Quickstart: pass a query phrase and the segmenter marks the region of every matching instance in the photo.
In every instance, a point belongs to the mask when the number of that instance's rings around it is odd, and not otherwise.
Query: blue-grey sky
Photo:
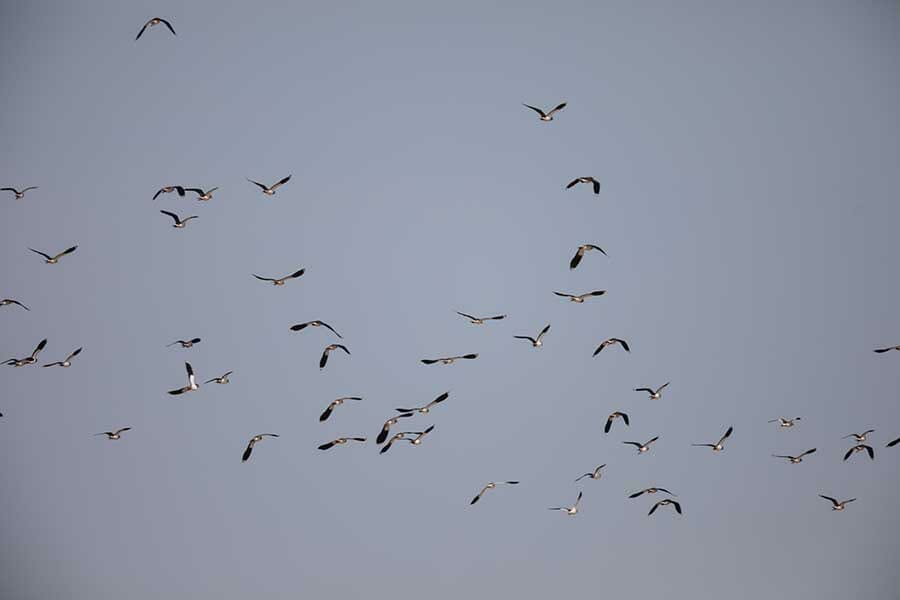
[[[383,2],[281,3],[0,2],[1,186],[39,185],[23,201],[1,196],[0,297],[18,298],[32,309],[0,308],[0,358],[25,355],[45,336],[44,363],[85,347],[71,369],[3,368],[0,404],[0,591],[8,599],[318,597],[538,598],[595,595],[682,598],[896,598],[900,447],[884,449],[900,432],[899,353],[873,354],[874,347],[899,344],[896,169],[900,158],[900,9],[897,2]],[[448,389],[451,399],[405,426],[437,426],[425,442],[379,455],[372,440],[395,406],[423,404]],[[341,331],[353,356],[335,355],[321,373],[317,359],[334,337],[320,328],[292,334],[290,324],[322,318]],[[232,383],[173,398],[164,392],[184,384],[183,361],[190,360],[202,381],[233,369]],[[653,484],[676,491],[685,513],[646,513],[658,496],[628,500],[627,494]],[[870,428],[877,457],[841,461],[849,432]],[[209,203],[152,194],[166,184],[221,188]],[[318,415],[331,399],[349,394],[365,397],[319,424]],[[341,435],[367,435],[371,442],[320,452],[315,446]],[[418,359],[478,351],[476,361],[426,367]],[[474,508],[467,503],[486,481],[508,479],[523,483],[491,492]],[[49,267],[26,248],[56,252],[78,243],[78,252]],[[610,255],[589,254],[574,272],[567,263],[581,243],[597,243]],[[249,463],[239,462],[246,440],[260,431],[282,434],[258,445]],[[543,124],[522,103],[548,107],[569,102],[553,122]],[[153,15],[171,20],[178,37],[157,26],[135,43],[138,28]],[[250,277],[286,275],[303,266],[307,274],[279,289]],[[689,445],[715,440],[731,424],[736,431],[721,454]],[[630,341],[630,355],[614,347],[592,359],[596,344],[612,335]],[[267,198],[244,178],[272,183],[290,173],[292,181]],[[581,174],[601,179],[601,195],[564,185]],[[456,315],[456,311],[510,316],[478,328]],[[571,502],[584,489],[582,512],[573,519],[546,509]],[[551,292],[609,292],[576,306]],[[819,451],[797,466],[771,458],[812,447]],[[159,209],[201,217],[177,231]],[[511,336],[534,334],[552,324],[541,350]],[[656,403],[631,389],[673,383]],[[605,416],[616,409],[632,417],[603,435]],[[645,456],[620,442],[661,437]],[[836,514],[819,494],[859,500]],[[190,350],[164,347],[168,342],[197,335],[204,341]],[[783,431],[766,420],[799,415],[800,425]],[[608,464],[600,481],[573,479],[603,462]],[[131,425],[118,443],[91,434]]]

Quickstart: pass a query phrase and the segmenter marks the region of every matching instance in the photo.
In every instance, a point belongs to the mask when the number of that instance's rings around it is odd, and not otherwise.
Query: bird
[[[845,461],[853,454],[859,452],[866,451],[868,454],[871,460],[874,460],[874,449],[870,446],[863,444],[857,444],[848,450],[845,454],[843,460]]]
[[[338,344],[329,344],[324,350],[320,360],[319,365],[320,369],[324,368],[327,362],[330,352],[334,350],[339,348],[343,350],[346,354],[350,355],[350,351],[344,345]]]
[[[212,199],[213,192],[220,188],[214,187],[206,191],[200,188],[184,188],[184,192],[193,192],[197,194],[196,200],[201,201],[208,201]]]
[[[329,404],[320,416],[318,421],[322,422],[326,421],[331,415],[334,409],[338,406],[342,405],[345,401],[349,400],[358,401],[362,401],[362,397],[340,397],[330,402]]]
[[[797,464],[803,461],[803,457],[816,452],[816,448],[812,448],[796,456],[784,455],[772,455],[773,457],[780,458],[788,459],[790,464]]]
[[[66,368],[71,367],[71,360],[82,352],[82,347],[79,347],[67,356],[65,360],[61,361],[52,362],[41,366],[45,367],[60,366]]]
[[[518,485],[520,481],[505,481],[501,482],[490,482],[484,486],[478,494],[470,501],[470,505],[473,505],[478,502],[485,493],[489,490],[495,489],[499,485]]]
[[[392,436],[382,448],[379,453],[382,454],[386,453],[390,448],[394,442],[403,440],[409,442],[413,445],[419,445],[424,437],[434,429],[433,425],[422,431],[414,431],[400,432]],[[411,435],[417,436],[413,438],[408,438]]]
[[[154,195],[152,199],[155,200],[162,194],[166,194],[170,193],[175,192],[181,197],[185,196],[185,190],[182,186],[176,185],[170,186],[165,186],[159,189]]]
[[[69,248],[53,256],[51,256],[43,252],[29,248],[28,249],[35,253],[40,255],[44,257],[46,264],[57,264],[60,258],[64,256],[72,253],[76,250],[78,246],[77,245]]]
[[[500,320],[505,319],[507,315],[503,314],[489,317],[475,317],[471,315],[457,311],[456,315],[457,314],[464,317],[469,319],[472,324],[480,325],[484,324],[487,320]]]
[[[6,299],[0,299],[0,307],[10,305],[17,305],[26,310],[26,311],[30,311],[30,309],[19,301],[12,299],[4,298]]]
[[[601,478],[601,469],[607,465],[605,464],[601,464],[595,468],[592,472],[586,473],[576,478],[575,483],[586,477],[588,477],[594,480],[597,480]]]
[[[14,193],[16,201],[24,198],[26,192],[34,189],[38,189],[38,186],[30,186],[22,189],[21,191],[11,187],[0,188],[0,191],[9,191]]]
[[[384,423],[381,430],[376,438],[376,444],[382,444],[386,440],[390,430],[390,428],[398,423],[399,419],[404,418],[412,417],[414,413],[403,413],[390,418]]]
[[[283,286],[287,280],[301,277],[305,272],[305,267],[296,271],[291,274],[277,279],[273,278],[263,277],[255,274],[251,274],[257,279],[263,281],[268,281],[272,282],[274,286]]]
[[[547,324],[535,338],[528,336],[524,336],[518,335],[513,337],[517,339],[522,339],[530,341],[535,348],[539,348],[543,345],[542,340],[543,336],[548,332],[550,328],[550,324]]]
[[[168,29],[170,30],[173,35],[177,35],[171,24],[166,20],[158,17],[154,17],[147,21],[143,26],[137,35],[134,41],[137,41],[143,34],[145,30],[149,27],[154,27],[160,24],[165,24]]]
[[[667,382],[655,390],[651,388],[641,387],[643,388],[635,388],[634,391],[641,392],[648,392],[650,400],[657,400],[661,398],[661,394],[662,390],[666,388],[671,382]]]
[[[577,497],[576,501],[574,505],[570,507],[552,507],[548,509],[551,510],[565,511],[566,514],[570,516],[574,516],[578,513],[580,504],[582,498],[583,492],[580,491]]]
[[[204,385],[209,383],[224,384],[222,385],[230,383],[229,377],[234,371],[228,371],[219,377],[215,377],[211,379],[204,382]]]
[[[38,354],[43,350],[47,343],[47,339],[44,339],[38,343],[31,355],[21,359],[13,358],[4,361],[4,364],[11,366],[20,367],[35,364],[37,361]]]
[[[250,440],[242,456],[242,462],[246,462],[250,458],[254,445],[265,437],[281,437],[277,434],[269,433],[254,435]]]
[[[791,419],[780,417],[779,418],[767,421],[769,423],[773,423],[778,422],[781,428],[789,428],[794,426],[796,421],[801,420],[801,417],[796,417]]]
[[[598,246],[593,244],[583,244],[578,247],[575,255],[572,258],[569,264],[570,270],[576,268],[580,263],[584,256],[585,252],[593,250],[599,251],[602,255],[608,256],[604,250]]]
[[[275,190],[286,183],[291,179],[291,174],[276,183],[271,186],[267,186],[261,183],[248,179],[252,183],[260,187],[265,195],[271,196],[275,194]]]
[[[877,353],[884,353],[893,350],[900,351],[900,345],[896,345],[898,346],[892,346],[883,348],[875,349],[874,352]]]
[[[559,111],[566,107],[567,103],[563,102],[548,112],[545,113],[542,109],[532,106],[526,104],[522,104],[532,110],[536,111],[540,116],[540,121],[552,121],[554,113]]]
[[[856,500],[856,498],[852,498],[847,500],[841,501],[840,502],[833,498],[820,494],[818,495],[822,498],[828,500],[833,504],[832,510],[837,511],[841,511],[845,509],[845,505]]]
[[[886,447],[892,447],[900,443],[900,438],[898,438],[891,441],[886,444]]]
[[[196,382],[194,373],[191,364],[185,361],[185,366],[188,377],[188,385],[180,389],[172,390],[168,392],[171,395],[178,395],[192,391],[196,391],[199,387]]]
[[[201,338],[197,337],[199,338],[195,338],[188,340],[177,340],[171,343],[166,345],[166,347],[170,347],[175,345],[180,344],[182,348],[190,348],[194,345],[201,342]]]
[[[324,327],[328,329],[338,337],[338,338],[343,339],[343,337],[332,327],[328,324],[323,321],[316,320],[306,322],[294,325],[290,327],[290,331],[300,331],[308,327]]]
[[[615,344],[620,344],[626,352],[630,352],[630,349],[626,341],[618,338],[609,338],[601,343],[595,351],[594,351],[592,356],[596,356],[598,354],[606,347]]]
[[[592,185],[594,194],[598,196],[600,189],[601,185],[599,181],[593,177],[590,176],[586,177],[579,177],[573,180],[567,184],[566,189],[570,189],[578,184],[582,184],[591,183]]]
[[[713,444],[692,444],[692,446],[710,447],[713,451],[717,452],[723,450],[724,448],[723,444],[725,440],[729,438],[733,431],[733,427],[730,426],[723,436],[719,439],[717,443]]]
[[[430,412],[431,407],[444,401],[449,397],[449,391],[441,394],[433,400],[424,406],[415,408],[396,408],[395,410],[402,413],[412,413],[417,412],[421,414],[426,414]]]
[[[445,357],[433,359],[421,359],[421,362],[426,365],[431,365],[436,363],[447,364],[452,364],[458,360],[473,360],[478,357],[478,353],[472,353],[468,354],[450,357]]]
[[[867,435],[875,431],[874,429],[869,429],[860,434],[858,433],[852,433],[842,437],[842,439],[850,438],[850,437],[854,438],[856,442],[862,442],[866,441]]]
[[[668,494],[672,496],[677,496],[668,490],[664,488],[658,487],[649,487],[629,495],[629,498],[633,499],[638,497],[644,494],[655,494],[658,492],[662,492]]]
[[[347,443],[350,441],[365,442],[367,438],[363,437],[341,437],[331,441],[318,446],[318,450],[328,450],[336,445],[342,445]]]
[[[638,453],[644,453],[650,450],[650,445],[658,440],[658,436],[657,436],[644,443],[640,443],[627,441],[623,442],[624,444],[633,445],[638,448]]]
[[[576,303],[584,303],[585,299],[592,297],[596,297],[604,295],[607,292],[604,290],[597,290],[578,295],[574,295],[555,291],[553,293],[558,296],[563,297],[569,298],[570,301]]]
[[[109,440],[119,440],[123,432],[131,430],[131,427],[125,427],[112,431],[108,431],[95,434],[95,436],[106,435]]]
[[[676,501],[667,498],[659,501],[655,503],[648,513],[648,516],[652,515],[658,507],[669,505],[673,506],[678,514],[682,514],[681,504]]]
[[[611,427],[614,420],[621,418],[624,422],[626,426],[630,426],[629,418],[627,414],[622,412],[616,411],[609,415],[604,428],[604,433],[609,433]]]
[[[180,229],[185,227],[189,220],[199,218],[197,215],[187,217],[181,220],[178,215],[174,213],[164,210],[160,210],[159,212],[170,217],[174,220],[175,224],[173,226],[174,228],[178,228]]]

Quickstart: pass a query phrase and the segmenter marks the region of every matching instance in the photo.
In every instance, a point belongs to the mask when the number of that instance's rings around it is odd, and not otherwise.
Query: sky
[[[17,298],[32,310],[0,306],[0,358],[26,355],[46,337],[40,365],[84,347],[71,368],[5,367],[0,371],[0,596],[16,599],[310,597],[568,597],[591,594],[679,598],[897,598],[899,448],[884,445],[900,435],[899,352],[874,354],[872,349],[900,343],[896,174],[900,151],[900,5],[895,2],[328,2],[0,2],[1,187],[39,185],[22,200],[0,196],[0,297]],[[373,440],[395,407],[422,405],[447,390],[450,398],[403,428],[436,427],[423,443],[379,454]],[[322,328],[291,332],[289,326],[317,318],[336,327],[348,348],[319,370],[318,358],[335,337]],[[233,369],[231,382],[172,397],[165,391],[185,385],[185,360],[203,381]],[[648,510],[660,496],[627,497],[648,485],[675,492],[685,514]],[[853,442],[841,436],[871,428],[876,457],[841,458]],[[208,203],[154,192],[172,184],[219,189]],[[419,359],[471,352],[479,359],[425,367]],[[363,396],[320,423],[317,415],[338,396]],[[317,445],[340,436],[367,436],[370,442],[319,451]],[[590,252],[574,271],[568,260],[584,242],[600,245],[609,256]],[[551,293],[597,290],[607,294],[576,305]],[[468,503],[486,482],[520,480],[521,484],[490,491],[476,506]],[[549,108],[567,102],[553,122],[541,122],[523,103]],[[729,425],[735,431],[720,454],[690,445],[717,440]],[[53,254],[77,243],[77,252],[47,266],[29,247]],[[280,277],[303,267],[306,274],[277,288],[251,276]],[[270,183],[292,174],[292,180],[266,197],[247,178]],[[251,435],[279,433],[257,445],[248,463],[239,458]],[[159,26],[133,38],[154,15],[172,21],[177,37]],[[575,518],[546,509],[573,503],[580,489],[585,495]],[[513,335],[535,335],[546,323],[552,326],[538,350]],[[454,312],[509,317],[476,327]],[[566,183],[587,174],[602,181],[601,193]],[[623,337],[631,346],[590,354],[607,337]],[[632,389],[672,382],[658,402]],[[604,435],[605,417],[618,409],[631,417]],[[159,209],[199,217],[180,230]],[[819,449],[795,466],[770,456]],[[818,494],[858,500],[837,513]],[[624,443],[660,437],[643,456]],[[781,416],[803,418],[790,430],[766,422]],[[195,336],[203,341],[189,350],[165,345]],[[132,426],[117,442],[94,433]],[[601,480],[573,479],[605,463]]]

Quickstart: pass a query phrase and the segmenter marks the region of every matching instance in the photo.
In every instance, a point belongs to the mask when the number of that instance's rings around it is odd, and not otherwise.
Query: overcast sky
[[[897,2],[322,2],[37,2],[0,2],[0,186],[41,186],[20,200],[0,195],[0,297],[18,298],[32,310],[0,307],[0,358],[25,356],[45,337],[41,365],[84,347],[71,368],[0,369],[0,595],[10,598],[389,598],[582,597],[733,598],[895,598],[900,587],[899,449],[884,444],[900,435],[900,353],[873,354],[875,347],[900,344],[897,169],[900,158],[900,7]],[[380,456],[373,438],[396,407],[423,404],[449,389],[450,399],[402,428],[436,427],[419,447],[403,444]],[[292,333],[292,323],[325,320],[341,333],[352,355],[334,354],[321,372],[317,360],[335,336],[321,328]],[[660,495],[628,499],[628,494],[654,484],[674,491],[685,512],[646,513]],[[165,391],[184,385],[187,359],[202,382],[233,369],[232,381],[174,398]],[[169,184],[220,188],[209,203],[153,193]],[[843,463],[847,434],[871,428],[876,461],[859,453]],[[317,445],[341,435],[366,436],[370,442],[319,452]],[[474,507],[468,502],[487,481],[510,479],[522,484],[491,491]],[[419,359],[470,352],[478,360],[424,367]],[[332,398],[362,395],[321,424],[317,417]],[[569,105],[547,124],[521,104],[551,107],[565,100]],[[609,254],[589,253],[574,272],[567,262],[582,243],[596,243]],[[306,275],[277,288],[250,275],[281,276],[305,266]],[[264,431],[282,435],[259,443],[247,464],[239,458],[250,436]],[[155,15],[171,20],[178,36],[156,26],[134,41],[141,24]],[[55,253],[78,243],[78,251],[49,266],[27,248]],[[272,183],[291,173],[292,180],[268,198],[245,178]],[[735,431],[720,454],[689,444],[714,441],[732,424]],[[601,195],[565,183],[585,174],[602,181]],[[629,341],[630,354],[614,346],[591,358],[598,343],[612,335]],[[608,290],[579,306],[553,293]],[[580,489],[585,497],[574,519],[546,508],[573,503]],[[631,390],[672,381],[659,402]],[[533,334],[552,324],[540,350],[511,336]],[[454,312],[509,317],[475,327]],[[178,230],[159,209],[200,217]],[[616,409],[632,417],[603,435],[605,417]],[[770,457],[819,448],[799,466]],[[858,501],[835,513],[819,493]],[[127,425],[134,428],[115,442],[92,434]],[[621,441],[660,440],[643,456]],[[782,430],[766,420],[800,415],[797,427]],[[573,479],[605,462],[600,481]],[[165,345],[195,336],[204,341],[189,350]]]

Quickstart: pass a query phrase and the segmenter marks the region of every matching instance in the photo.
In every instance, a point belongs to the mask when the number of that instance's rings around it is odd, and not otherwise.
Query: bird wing
[[[630,348],[626,341],[623,340],[618,338],[614,338],[626,351],[630,352]]]
[[[657,436],[647,441],[645,445],[648,446],[658,440],[660,438]]]
[[[892,447],[900,443],[900,438],[898,438],[890,442],[885,446],[887,447]]]
[[[574,297],[573,295],[565,293],[562,293],[554,291],[553,293],[558,296],[563,297],[570,297],[568,298]]]
[[[43,367],[62,366],[63,363],[58,361],[56,362],[52,362],[41,366]]]
[[[181,222],[180,219],[177,214],[168,211],[162,210],[159,212],[172,218],[175,222],[177,224]]]
[[[654,390],[653,390],[649,388],[635,388],[634,391],[645,392],[652,394],[654,393]]]
[[[246,462],[250,457],[252,452],[254,442],[252,440],[247,446],[242,456],[242,462]]]
[[[558,105],[553,109],[547,113],[547,117],[559,111],[568,105],[564,102]]]
[[[80,347],[74,351],[66,358],[66,362],[70,361],[73,358],[80,354],[83,348],[81,347]]]
[[[422,364],[430,365],[440,361],[439,360],[439,359],[421,359]]]
[[[824,499],[828,500],[834,504],[835,506],[839,505],[839,503],[836,499],[820,494],[819,495],[820,497]]]
[[[158,18],[159,21],[166,25],[173,35],[177,35],[171,24],[168,21],[164,19]]]
[[[264,191],[269,189],[263,184],[253,180],[251,180],[248,178],[247,180],[252,183],[256,185],[262,189]]]
[[[273,185],[270,189],[274,190],[275,189],[283,185],[289,181],[291,179],[292,175],[288,175]]]
[[[864,446],[870,458],[870,459],[874,460],[874,450],[871,446],[865,445]]]
[[[543,117],[549,116],[541,109],[530,105],[526,104],[522,104],[525,106],[536,112]]]
[[[338,337],[343,340],[343,337],[334,329],[328,324],[322,321],[319,321],[320,324],[328,329]]]
[[[566,185],[566,189],[569,189],[573,187],[579,183],[579,179],[577,178],[573,180]]]
[[[621,417],[627,426],[630,426],[629,418],[627,414],[622,412],[617,412]]]
[[[31,248],[27,248],[31,251],[40,255],[44,257],[48,260],[52,260],[52,257],[45,253]]]
[[[430,407],[440,403],[446,400],[449,396],[449,392],[445,392],[440,395],[436,398],[427,404],[426,407]],[[406,412],[408,411],[403,411]]]
[[[597,196],[599,193],[601,185],[600,182],[595,179],[593,181],[593,191]]]
[[[605,433],[609,433],[613,421],[613,417],[612,416],[608,417],[608,418],[604,427],[604,431]]]
[[[136,37],[135,40],[136,41],[141,37],[149,25],[151,21],[149,21],[143,25]]]
[[[843,458],[844,462],[845,461],[851,456],[854,451],[854,450],[852,447],[851,449],[847,451]]]
[[[503,314],[502,315],[498,315],[490,317],[488,317],[484,320],[500,320],[505,319],[507,315]]]
[[[569,266],[570,269],[575,269],[580,263],[582,259],[583,255],[583,250],[579,249],[570,261]]]
[[[203,195],[205,191],[199,188],[185,188],[183,189],[187,192],[194,192],[198,194],[199,195]]]
[[[519,339],[523,339],[531,341],[533,344],[536,343],[536,339],[529,337],[531,336],[523,336],[517,335],[512,337]]]
[[[319,363],[320,369],[324,368],[327,362],[330,350],[330,347],[326,347],[322,355]]]
[[[648,516],[652,515],[660,505],[661,501],[660,501],[656,503],[655,503],[648,513]]]
[[[478,358],[478,353],[472,353],[470,354],[463,355],[459,357],[456,358],[466,359],[469,360]]]
[[[336,442],[335,441],[331,441],[326,443],[319,446],[318,447],[319,450],[327,450],[334,446]]]
[[[670,384],[670,382],[666,382],[666,383],[659,387],[656,391],[656,393],[658,393],[660,392]]]
[[[477,318],[471,315],[457,311],[456,310],[456,314],[472,320],[478,320]]]
[[[537,338],[539,341],[550,329],[550,324],[548,324],[542,329]]]
[[[807,455],[811,454],[816,452],[816,448],[813,448],[806,451],[800,455],[801,457]]]
[[[674,506],[676,511],[678,514],[682,514],[681,504],[675,501],[670,501],[670,503]]]
[[[723,436],[719,439],[718,444],[719,445],[723,443],[727,438],[729,438],[733,431],[733,427],[729,427],[728,429]]]
[[[287,276],[283,279],[296,278],[297,278],[301,276],[305,273],[305,268],[302,268]]]
[[[45,348],[47,341],[47,339],[42,339],[44,340],[40,341],[36,347],[31,355],[32,358],[36,358],[37,355]]]
[[[644,445],[636,442],[627,441],[623,441],[622,443],[630,445],[633,445],[639,448],[643,446]]]

